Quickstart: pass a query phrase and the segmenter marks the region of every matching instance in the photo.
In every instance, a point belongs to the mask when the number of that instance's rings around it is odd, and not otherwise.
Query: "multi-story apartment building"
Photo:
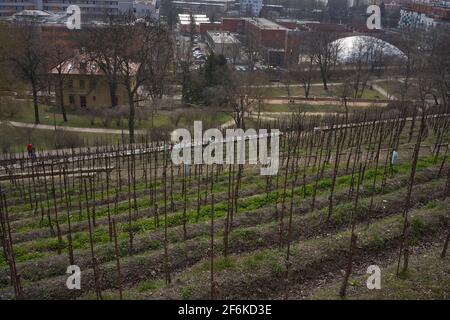
[[[42,0],[0,0],[0,16],[8,16],[20,11],[25,10],[34,10],[39,8],[39,6],[42,10]]]
[[[450,4],[447,2],[432,3],[426,2],[417,2],[413,3],[409,3],[402,8],[400,12],[400,19],[398,24],[400,28],[425,29],[433,28],[439,26],[444,26],[450,28]]]
[[[263,5],[263,0],[240,0],[240,10],[241,16],[245,16],[258,17],[262,9]]]
[[[85,16],[91,17],[100,16],[106,14],[117,14],[121,12],[134,11],[134,0],[0,0],[0,16],[9,16],[20,11],[25,10],[63,11],[64,11],[71,5],[78,5]],[[148,3],[153,3],[157,0],[149,0]],[[143,0],[138,3],[142,5]]]

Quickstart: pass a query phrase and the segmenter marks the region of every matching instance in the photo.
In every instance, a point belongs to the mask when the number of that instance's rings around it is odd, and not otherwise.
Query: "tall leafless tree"
[[[11,37],[9,42],[15,44],[9,52],[9,60],[13,62],[20,77],[30,84],[34,108],[35,123],[40,124],[39,109],[39,102],[38,95],[40,91],[44,89],[46,85],[47,65],[47,49],[41,39],[37,25],[15,25],[10,31],[9,36]]]
[[[315,41],[313,41],[311,47],[315,62],[319,68],[323,84],[324,90],[328,90],[328,82],[331,72],[335,67],[337,63],[338,59],[338,55],[341,51],[342,47],[341,41],[337,40],[336,34],[333,32],[317,32],[315,35]]]

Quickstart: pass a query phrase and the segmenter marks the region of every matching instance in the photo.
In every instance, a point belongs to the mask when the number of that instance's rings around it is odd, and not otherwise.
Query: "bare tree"
[[[417,46],[416,35],[415,33],[405,31],[402,33],[401,46],[403,49],[404,59],[401,65],[401,72],[403,79],[400,88],[400,102],[403,108],[408,93],[410,92],[411,85],[411,79],[415,74],[415,68],[416,60],[415,62]]]
[[[162,97],[165,79],[167,75],[168,66],[171,61],[171,50],[170,41],[167,30],[160,25],[155,24],[149,21],[142,23],[135,24],[132,16],[127,15],[123,15],[114,20],[113,28],[115,37],[120,43],[120,47],[115,47],[115,53],[114,61],[117,65],[117,70],[116,78],[119,83],[123,85],[126,91],[129,108],[128,127],[129,131],[130,143],[134,143],[135,139],[135,124],[136,106],[139,101],[144,100],[148,96],[154,99]]]
[[[236,41],[231,44],[230,43],[230,48],[229,53],[230,51],[231,58],[233,65],[236,65],[239,60],[240,60],[241,50],[241,43]]]
[[[67,47],[65,43],[54,38],[48,42],[50,65],[55,68],[51,71],[55,78],[55,89],[58,90],[59,101],[58,102],[61,109],[62,114],[64,123],[68,121],[64,101],[64,89],[65,81],[67,74],[71,72],[72,65],[69,58],[70,58],[72,54],[71,50]]]
[[[348,100],[353,94],[353,89],[351,81],[347,78],[346,78],[343,83],[339,90],[340,92],[339,97],[340,95],[342,105],[343,105],[345,112],[345,123],[348,124],[349,116],[349,111]]]
[[[328,80],[331,72],[337,63],[338,55],[341,50],[342,46],[340,41],[336,39],[336,34],[332,32],[317,32],[315,35],[315,41],[312,41],[312,51],[314,55],[314,61],[318,66],[321,74],[324,90],[328,90]]]
[[[8,31],[7,25],[4,23],[0,23],[0,89],[4,89],[7,83],[7,77],[6,79],[7,72],[5,72],[8,68],[8,53],[10,45],[8,42],[9,42]]]
[[[41,39],[37,27],[32,25],[20,25],[18,26],[14,26],[9,35],[12,39],[16,39],[17,41],[11,40],[11,42],[18,45],[13,46],[9,52],[9,60],[13,62],[20,77],[27,81],[31,86],[35,117],[35,123],[40,124],[39,111],[39,105],[38,94],[45,86],[45,76],[47,72],[46,67],[47,57],[46,48]]]
[[[105,26],[88,26],[82,29],[82,31],[76,38],[78,45],[83,51],[86,51],[88,58],[95,63],[104,74],[106,76],[109,90],[111,107],[116,107],[118,104],[117,93],[119,82],[120,52],[123,52],[124,44],[123,40],[127,40],[126,43],[129,43],[129,39],[123,39],[123,32],[119,32],[124,28],[118,17],[104,17],[109,23]]]
[[[300,60],[299,65],[294,67],[291,72],[293,77],[299,81],[304,90],[304,94],[307,99],[309,96],[311,86],[315,73],[315,56],[313,52],[313,46],[312,41],[315,41],[310,37],[305,37],[304,41],[301,42],[300,47]]]
[[[178,42],[175,50],[175,59],[177,71],[177,77],[179,85],[181,85],[181,95],[182,103],[184,104],[188,101],[189,97],[189,91],[194,64],[194,61],[192,53],[192,43],[183,40]]]
[[[429,30],[424,36],[424,44],[421,46],[428,51],[423,53],[424,50],[418,54],[419,64],[421,68],[417,72],[418,83],[419,89],[422,93],[420,99],[424,101],[427,97],[432,97],[435,105],[448,106],[448,95],[450,91],[450,61],[448,58],[450,54],[450,47],[447,45],[450,40],[450,36],[447,31],[439,27]]]
[[[251,36],[246,38],[244,54],[243,55],[243,62],[247,67],[248,70],[253,71],[255,68],[256,63],[258,60],[260,56],[260,49],[261,49],[258,45],[255,39],[256,38]]]
[[[352,88],[352,94],[353,98],[361,97],[365,89],[370,76],[371,75],[370,62],[372,58],[371,53],[373,43],[370,38],[357,38],[353,44],[353,49],[348,61],[351,67],[351,70],[349,78]]]
[[[233,72],[231,82],[223,87],[223,88],[226,99],[225,109],[231,114],[237,128],[241,128],[245,130],[245,118],[249,116],[255,108],[259,107],[264,92],[263,81],[257,74],[250,72],[240,74],[237,72]]]

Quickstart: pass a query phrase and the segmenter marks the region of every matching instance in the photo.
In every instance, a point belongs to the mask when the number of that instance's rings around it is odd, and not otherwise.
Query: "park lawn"
[[[328,113],[326,112],[333,113],[345,113],[345,110],[343,106],[338,104],[334,105],[314,105],[296,104],[292,105],[286,104],[265,104],[262,109],[263,112],[321,112]],[[349,107],[349,112],[359,111],[368,109],[373,107]]]
[[[58,108],[41,104],[40,103],[39,108],[40,124],[63,126],[78,127],[88,128],[89,127],[103,128],[120,129],[113,121],[106,127],[102,122],[100,117],[93,117],[88,115],[84,115],[76,113],[68,107],[66,108],[68,121],[64,122],[62,118],[62,113]],[[12,116],[3,118],[6,120],[29,123],[35,123],[34,107],[32,101],[15,100],[16,111]]]
[[[127,130],[127,119],[123,119],[121,122],[113,120],[107,121],[100,116],[95,116],[87,113],[83,114],[80,112],[75,112],[68,107],[66,108],[68,121],[64,122],[62,118],[62,114],[60,109],[56,107],[39,104],[40,124],[88,128],[122,129]],[[31,101],[20,101],[19,110],[16,115],[8,119],[20,122],[34,123],[35,119],[34,114],[34,108]],[[146,122],[137,120],[136,125],[137,128],[146,127],[147,124],[150,128],[151,121]],[[166,119],[157,119],[159,116],[155,116],[154,122],[155,126],[159,125],[163,125],[167,123]]]
[[[395,98],[400,99],[401,93],[401,86],[402,84],[397,80],[384,80],[386,81],[382,81],[376,82],[376,84],[385,90],[390,94],[394,96]],[[408,90],[406,95],[406,99],[417,99],[417,90],[416,92],[417,86],[412,79],[411,84]]]
[[[121,143],[122,136],[117,134],[105,134],[85,133],[71,132],[59,130],[55,132],[54,130],[46,130],[27,128],[18,128],[3,124],[0,124],[0,152],[4,153],[13,152],[25,152],[27,143],[32,143],[37,151],[44,150],[78,147],[94,146],[99,145],[114,144]]]
[[[138,114],[135,125],[136,129],[158,129],[173,130],[181,125],[188,126],[193,124],[193,120],[200,120],[212,127],[216,127],[225,122],[231,119],[231,117],[222,112],[207,112],[200,110],[187,108],[183,109],[176,109],[173,111],[157,111],[153,118],[149,115],[140,119]],[[88,113],[84,114],[79,111],[75,112],[76,111],[67,107],[67,122],[63,122],[61,110],[57,107],[44,105],[39,105],[40,121],[41,124],[85,128],[122,129],[125,131],[128,129],[128,121],[126,117],[121,120],[110,119],[108,120],[100,115],[95,115]],[[35,123],[34,112],[34,108],[31,101],[16,101],[17,105],[17,110],[11,117],[3,118],[6,120],[30,123]],[[139,114],[139,108],[136,113]]]
[[[338,97],[342,96],[343,85],[329,85],[328,91],[324,90],[322,84],[314,84],[310,89],[309,96],[310,98],[315,97]],[[286,86],[281,85],[278,87],[273,87],[267,88],[267,92],[266,90],[264,95],[272,97],[283,96],[288,96],[288,90]],[[378,92],[374,90],[366,87],[360,98],[367,99],[383,99],[384,97]],[[290,89],[290,96],[298,96],[305,97],[304,88],[300,86],[292,86]]]
[[[343,85],[329,85],[327,91],[323,89],[323,86],[312,86],[310,90],[310,97],[316,96],[319,97],[341,97],[342,95],[343,89]],[[384,97],[378,92],[368,87],[366,87],[363,92],[364,93],[357,98],[366,99],[383,99]]]
[[[210,128],[217,127],[226,122],[232,119],[231,115],[225,111],[214,108],[203,107],[205,108],[178,108],[171,111],[166,110],[159,112],[158,117],[166,119],[165,128],[171,129],[184,128],[192,129],[195,121],[202,121],[204,128]]]

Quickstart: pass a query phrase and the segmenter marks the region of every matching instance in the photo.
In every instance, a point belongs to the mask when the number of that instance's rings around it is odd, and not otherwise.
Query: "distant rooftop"
[[[157,0],[134,0],[134,3],[146,4],[150,4],[156,6],[157,2]]]
[[[179,1],[173,1],[176,2],[195,3],[202,4],[208,3],[206,4],[216,3],[220,4],[227,3],[235,3],[235,0],[181,0]]]
[[[11,16],[6,18],[6,20],[13,21],[27,21],[36,23],[47,24],[61,24],[66,23],[68,16],[67,12],[51,12],[40,10],[24,10],[14,14]]]
[[[336,32],[350,32],[352,31],[350,27],[348,25],[331,23],[318,23],[312,22],[314,23],[307,22],[309,23],[305,23],[305,26],[309,28],[310,30],[315,31]]]
[[[252,18],[247,20],[250,22],[256,25],[261,29],[269,29],[284,30],[288,30],[288,29],[276,23],[264,18]]]
[[[214,31],[208,31],[207,33],[215,43],[226,44],[237,44],[241,42],[232,34],[228,32]]]
[[[90,59],[89,55],[76,52],[74,57],[68,59],[58,66],[50,70],[50,74],[59,74],[58,67],[61,67],[61,73],[65,75],[104,75],[104,72],[100,68],[97,63]],[[135,63],[130,64],[131,72],[134,76],[139,67],[139,64]]]
[[[173,1],[171,2],[175,5],[183,6],[181,5],[199,6],[206,5],[210,7],[215,7],[219,8],[228,5],[228,6],[234,4],[234,0],[206,0],[208,1],[201,0],[189,1],[185,0],[182,0],[178,1]]]
[[[202,23],[210,23],[210,21],[208,17],[206,15],[202,14],[194,14],[192,16],[196,25],[200,25]],[[191,15],[189,14],[179,14],[178,17],[180,24],[185,25],[189,25],[191,22]]]
[[[14,14],[13,16],[25,16],[42,17],[47,17],[52,16],[52,14],[48,12],[41,10],[24,10]]]

